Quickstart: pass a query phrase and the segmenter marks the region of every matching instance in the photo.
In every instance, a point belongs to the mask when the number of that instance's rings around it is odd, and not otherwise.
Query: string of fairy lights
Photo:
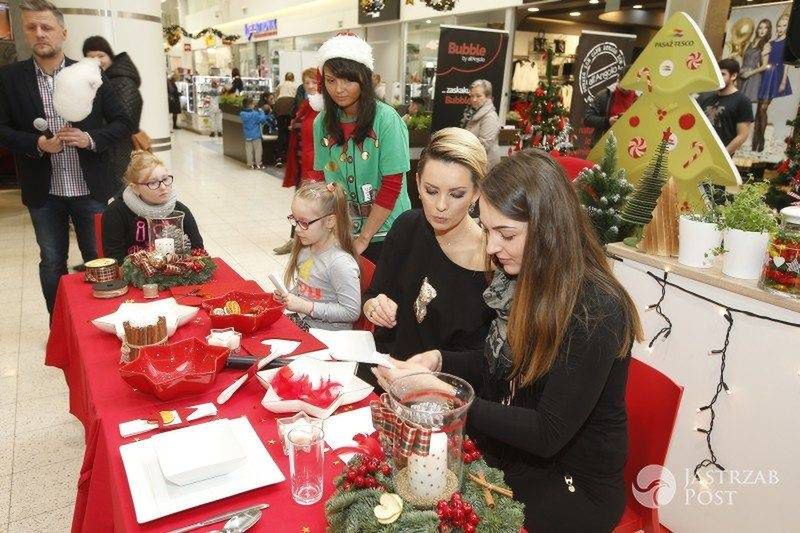
[[[717,301],[681,286],[669,280],[667,271],[660,276],[648,270],[646,274],[659,284],[661,289],[660,297],[656,303],[646,308],[654,310],[665,320],[666,325],[654,335],[648,345],[651,349],[656,341],[663,336],[665,340],[672,331],[672,322],[663,311],[662,304],[666,296],[666,290],[667,286],[674,288],[694,297],[717,306],[721,309],[721,313],[727,324],[724,340],[721,348],[712,350],[711,354],[719,357],[719,373],[714,393],[709,402],[699,407],[696,412],[709,412],[708,426],[695,428],[698,432],[704,434],[709,456],[698,462],[693,471],[695,477],[699,480],[699,471],[704,468],[712,466],[720,470],[726,470],[718,460],[712,440],[716,419],[715,406],[719,400],[722,392],[730,394],[730,388],[725,379],[725,372],[731,336],[734,325],[734,315],[738,314],[791,327],[800,328],[800,324],[775,318],[736,308]]]

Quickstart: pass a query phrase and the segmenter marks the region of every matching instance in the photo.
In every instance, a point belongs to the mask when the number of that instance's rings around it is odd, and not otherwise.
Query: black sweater
[[[422,210],[410,210],[398,217],[385,240],[379,261],[370,287],[364,296],[364,301],[383,293],[398,304],[395,328],[388,330],[380,328],[375,332],[378,350],[403,360],[414,354],[433,349],[464,350],[479,348],[483,345],[494,313],[484,302],[482,294],[489,284],[485,273],[466,269],[452,262],[442,250]],[[425,277],[437,292],[437,296],[427,306],[427,314],[422,323],[417,323],[414,305]]]
[[[147,224],[146,219],[137,216],[124,202],[120,194],[106,209],[102,218],[102,240],[104,256],[116,259],[120,264],[128,254],[130,248],[134,246],[145,248],[148,242]],[[203,241],[195,220],[188,207],[180,202],[176,202],[175,209],[184,213],[184,219],[183,230],[190,240],[192,248],[203,248]]]
[[[551,370],[533,384],[518,389],[509,406],[500,403],[508,394],[508,380],[490,373],[482,350],[467,352],[443,352],[443,372],[458,375],[470,382],[476,390],[476,398],[468,413],[468,431],[476,438],[490,465],[503,469],[517,499],[525,503],[526,527],[529,531],[603,532],[612,530],[622,513],[625,502],[623,469],[627,455],[627,424],[625,397],[629,357],[617,358],[623,327],[619,305],[613,298],[588,287],[582,291],[565,341]],[[570,477],[576,490],[570,493],[567,481]]]

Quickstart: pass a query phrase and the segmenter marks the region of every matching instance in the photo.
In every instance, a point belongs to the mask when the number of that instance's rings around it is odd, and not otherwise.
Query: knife
[[[246,372],[220,393],[216,400],[216,405],[222,405],[228,401],[231,397],[241,386],[269,363],[285,355],[279,352],[269,355],[260,359],[249,368],[247,372]]]
[[[263,503],[258,505],[218,515],[201,522],[196,523],[182,528],[170,531],[169,533],[183,533],[195,530],[220,522],[227,520],[235,515],[253,510],[261,510],[269,508],[269,504]]]

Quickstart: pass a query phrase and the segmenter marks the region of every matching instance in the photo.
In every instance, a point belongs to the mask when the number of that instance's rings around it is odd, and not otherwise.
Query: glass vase
[[[760,281],[760,287],[769,292],[800,299],[800,206],[791,206],[785,208],[781,211],[782,223],[781,227],[776,234],[772,236],[768,249],[768,254],[764,264]]]
[[[447,499],[463,485],[464,465],[462,448],[467,412],[474,398],[474,391],[469,383],[453,375],[441,373],[421,373],[406,376],[395,381],[389,389],[390,406],[402,423],[424,434],[430,433],[428,444],[424,445],[425,438],[417,439],[417,444],[423,443],[422,447],[408,445],[408,439],[403,438],[404,431],[397,431],[392,448],[392,455],[394,463],[394,479],[397,494],[414,505],[432,508],[438,501]]]
[[[184,221],[184,213],[179,211],[173,211],[169,216],[162,218],[147,219],[148,227],[148,249],[164,256],[170,253],[180,255],[184,255],[191,251],[186,249],[183,227]]]

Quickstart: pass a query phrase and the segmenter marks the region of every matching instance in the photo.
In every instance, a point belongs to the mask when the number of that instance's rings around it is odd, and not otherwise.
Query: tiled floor
[[[82,425],[68,413],[67,389],[61,370],[44,367],[44,348],[48,334],[47,315],[38,280],[38,251],[28,213],[21,203],[18,191],[0,191],[0,532],[61,532],[69,530],[84,446]],[[225,260],[244,277],[257,280],[265,287],[271,287],[266,276],[272,272],[282,272],[287,257],[275,257],[271,250],[286,240],[289,228],[285,218],[291,198],[291,190],[282,188],[280,179],[263,172],[248,170],[241,164],[221,155],[221,142],[179,130],[174,137],[171,170],[175,176],[180,200],[190,207],[198,223],[209,253]],[[80,263],[80,257],[74,238],[70,251],[70,264]]]

